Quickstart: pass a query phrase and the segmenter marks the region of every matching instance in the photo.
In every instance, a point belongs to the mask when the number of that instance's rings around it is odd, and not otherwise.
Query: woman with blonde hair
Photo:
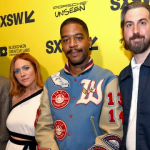
[[[34,126],[34,122],[36,118],[36,112],[40,104],[40,99],[43,89],[43,81],[40,70],[40,66],[38,62],[34,57],[27,53],[20,53],[22,54],[18,54],[12,59],[10,67],[10,93],[12,96],[12,109],[7,119],[6,123],[8,128],[10,132],[10,139],[7,144],[6,150],[32,150],[36,149],[35,132]]]

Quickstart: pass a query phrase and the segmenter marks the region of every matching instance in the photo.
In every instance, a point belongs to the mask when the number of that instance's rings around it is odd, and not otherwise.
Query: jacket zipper
[[[92,123],[93,129],[96,136],[97,137],[98,136],[94,122],[94,116],[91,116],[90,119]]]

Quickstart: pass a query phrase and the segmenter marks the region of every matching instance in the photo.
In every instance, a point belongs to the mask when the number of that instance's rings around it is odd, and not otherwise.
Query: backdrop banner
[[[66,59],[62,50],[60,36],[60,26],[62,22],[66,19],[70,17],[77,17],[85,21],[88,26],[90,35],[92,38],[92,47],[90,51],[95,64],[96,64],[104,68],[110,69],[114,74],[118,75],[123,68],[128,65],[132,55],[128,50],[127,52],[119,41],[122,37],[120,25],[120,14],[123,6],[130,2],[135,0],[86,0],[62,0],[64,1],[56,0],[29,0],[22,0],[24,1],[17,0],[13,1],[9,0],[4,1],[0,1],[0,75],[4,76],[9,77],[9,71],[10,63],[13,57],[17,54],[23,52],[29,53],[35,57],[39,62],[41,66],[42,74],[45,80],[49,76],[63,68],[65,64]],[[149,0],[142,0],[148,3],[149,3]]]

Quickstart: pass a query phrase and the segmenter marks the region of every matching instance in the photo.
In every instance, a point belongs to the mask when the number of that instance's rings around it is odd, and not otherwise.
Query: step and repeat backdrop
[[[77,17],[83,20],[87,23],[89,30],[90,35],[92,38],[92,46],[91,55],[95,63],[101,67],[110,69],[114,74],[118,75],[123,68],[128,65],[132,55],[130,52],[125,50],[122,45],[119,41],[122,36],[120,26],[120,14],[123,6],[130,2],[135,0],[61,0],[22,0],[24,1],[17,0],[13,1],[9,0],[0,1],[0,75],[4,76],[9,77],[9,69],[10,63],[12,59],[16,54],[24,52],[30,53],[32,55],[38,60],[41,66],[42,74],[45,81],[47,77],[63,68],[66,61],[65,55],[62,51],[61,43],[60,38],[60,26],[63,21],[67,18],[72,17]],[[149,3],[149,0],[144,1]]]

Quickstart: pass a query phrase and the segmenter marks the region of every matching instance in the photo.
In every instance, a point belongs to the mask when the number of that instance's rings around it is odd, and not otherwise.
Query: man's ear
[[[92,46],[92,39],[93,38],[89,37],[89,48],[93,47]]]

